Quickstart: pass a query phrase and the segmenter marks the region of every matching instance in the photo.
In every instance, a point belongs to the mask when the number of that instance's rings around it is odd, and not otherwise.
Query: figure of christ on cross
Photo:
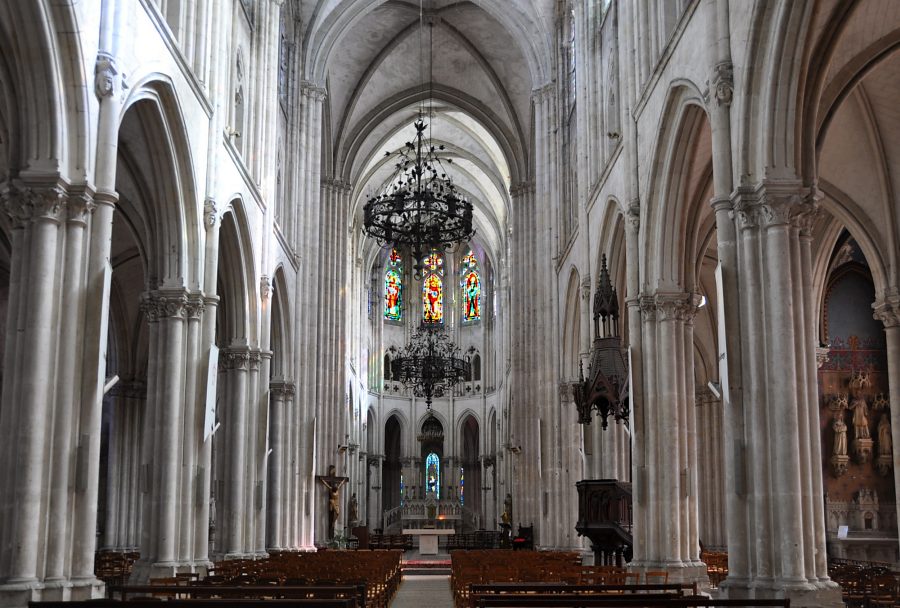
[[[334,465],[329,465],[327,476],[317,475],[316,479],[322,483],[326,487],[329,492],[329,522],[328,529],[329,539],[333,539],[335,535],[335,527],[340,511],[339,489],[350,480],[348,477],[340,477],[335,474],[336,470]]]

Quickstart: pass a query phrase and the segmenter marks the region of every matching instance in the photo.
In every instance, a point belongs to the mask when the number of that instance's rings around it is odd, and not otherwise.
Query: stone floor
[[[449,576],[443,575],[404,575],[398,593],[390,604],[390,608],[422,608],[426,606],[430,608],[453,608],[453,600],[449,582]]]

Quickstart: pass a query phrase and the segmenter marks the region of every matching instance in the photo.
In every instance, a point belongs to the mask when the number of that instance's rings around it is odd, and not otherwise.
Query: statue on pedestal
[[[892,435],[889,408],[889,403],[883,394],[879,394],[873,401],[872,406],[872,410],[883,410],[877,429],[878,445],[878,456],[876,460],[876,468],[879,474],[883,476],[887,476],[893,468],[893,458]]]
[[[847,432],[848,428],[844,420],[844,413],[848,406],[846,395],[838,395],[829,403],[829,408],[834,412],[833,417],[832,430],[834,431],[834,435],[832,455],[830,461],[832,468],[832,472],[835,477],[839,477],[846,473],[849,462],[847,436]]]
[[[848,408],[854,412],[852,421],[854,429],[854,453],[856,460],[859,464],[865,464],[871,459],[872,455],[873,441],[870,435],[868,413],[868,404],[863,396],[857,393],[850,405]]]
[[[348,525],[352,527],[357,525],[359,523],[358,502],[357,496],[355,492],[351,496],[349,503],[348,520]]]

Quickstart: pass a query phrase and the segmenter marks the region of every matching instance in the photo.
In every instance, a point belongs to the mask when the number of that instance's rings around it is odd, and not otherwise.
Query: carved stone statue
[[[833,456],[847,456],[848,452],[847,449],[847,426],[844,421],[843,412],[844,411],[840,410],[835,414],[832,426],[834,434]]]
[[[511,525],[512,521],[512,498],[510,493],[508,493],[504,501],[504,509],[501,515],[501,522],[504,524]]]
[[[357,497],[355,492],[351,496],[349,503],[348,521],[350,526],[353,526],[357,524],[359,520],[358,507],[358,502]]]
[[[892,456],[892,446],[891,429],[889,417],[887,413],[883,413],[879,422],[878,429],[879,455],[883,455]]]
[[[858,396],[851,401],[850,408],[854,412],[853,417],[854,433],[855,439],[866,439],[870,438],[868,414],[868,405],[863,397]]]
[[[854,429],[854,452],[857,462],[864,464],[870,460],[872,456],[872,448],[873,442],[870,435],[868,413],[868,404],[862,395],[857,394],[850,404],[849,409],[853,411],[853,417],[852,421]]]
[[[893,466],[892,441],[890,418],[888,412],[883,412],[878,425],[878,457],[876,461],[876,467],[878,471],[882,476],[886,476],[891,470]]]
[[[847,472],[849,462],[847,432],[848,428],[845,422],[845,411],[848,407],[848,399],[847,395],[841,394],[836,396],[830,401],[829,408],[833,413],[832,429],[834,434],[832,454],[830,461],[834,477],[839,477]]]

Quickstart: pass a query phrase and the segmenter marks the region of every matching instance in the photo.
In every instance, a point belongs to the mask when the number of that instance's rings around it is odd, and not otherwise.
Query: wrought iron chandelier
[[[600,277],[593,304],[594,338],[591,354],[591,360],[587,379],[582,371],[580,381],[573,384],[573,396],[578,411],[580,424],[590,424],[593,409],[597,411],[602,420],[602,429],[608,428],[608,419],[611,415],[617,421],[628,423],[630,413],[629,408],[629,375],[618,330],[619,309],[617,293],[611,282],[605,255],[601,259]]]
[[[423,323],[414,333],[410,342],[391,363],[392,376],[411,389],[416,397],[425,399],[429,411],[434,398],[441,397],[471,373],[470,363],[459,355],[459,350],[451,340],[449,333],[440,323]]]
[[[364,205],[363,214],[364,232],[382,244],[411,252],[416,264],[415,269],[418,277],[421,272],[420,261],[426,252],[439,248],[448,249],[471,238],[474,234],[473,219],[473,205],[456,188],[443,165],[453,163],[451,158],[442,159],[438,154],[446,148],[442,145],[435,146],[426,134],[427,124],[424,119],[426,108],[423,100],[418,120],[413,123],[416,131],[415,140],[407,142],[399,152],[395,171],[381,192],[370,197]],[[429,20],[429,50],[427,87],[433,79],[431,72],[433,67],[431,33],[433,22]],[[420,5],[420,47],[421,31],[425,25],[423,9]],[[423,71],[423,90],[426,85],[424,73],[424,59],[420,59]],[[392,156],[389,150],[385,156]]]

